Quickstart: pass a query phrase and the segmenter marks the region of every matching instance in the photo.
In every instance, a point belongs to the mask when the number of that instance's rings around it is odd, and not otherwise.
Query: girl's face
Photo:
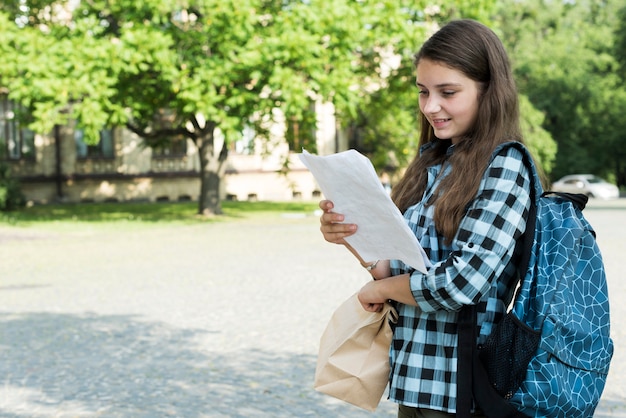
[[[480,91],[480,84],[469,78],[461,72],[429,59],[421,59],[417,66],[417,78],[416,83],[419,89],[419,107],[433,128],[435,136],[440,139],[450,139],[455,145],[473,125],[477,117]]]

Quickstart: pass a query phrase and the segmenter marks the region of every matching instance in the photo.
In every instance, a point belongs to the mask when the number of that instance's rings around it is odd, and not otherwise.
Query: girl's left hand
[[[364,285],[361,289],[358,294],[358,298],[362,306],[366,311],[373,312],[379,312],[383,308],[384,304],[388,299],[383,297],[380,292],[380,287],[381,283],[377,281],[371,281]]]

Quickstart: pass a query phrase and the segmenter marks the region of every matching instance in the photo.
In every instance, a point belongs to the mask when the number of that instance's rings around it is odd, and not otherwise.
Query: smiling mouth
[[[451,119],[449,118],[440,118],[436,119],[432,119],[431,125],[432,123],[433,128],[437,129],[441,129],[444,128]]]

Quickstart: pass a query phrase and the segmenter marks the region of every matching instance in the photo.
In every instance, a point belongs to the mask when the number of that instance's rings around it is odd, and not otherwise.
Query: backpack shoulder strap
[[[494,390],[483,390],[476,392],[473,387],[492,388],[487,375],[478,358],[476,343],[477,314],[476,307],[471,304],[462,308],[459,314],[458,335],[457,404],[457,417],[464,418],[469,417],[473,398],[481,397],[481,405],[487,405],[491,410],[483,412],[489,417],[495,412],[502,417],[525,417]],[[528,168],[531,177],[530,198],[531,203],[526,223],[526,229],[520,242],[522,246],[518,271],[518,280],[511,284],[515,286],[523,277],[528,267],[535,234],[537,199],[543,192],[537,171],[530,153],[522,143],[516,142],[508,142],[500,145],[493,151],[490,163],[496,156],[504,154],[511,146],[517,149],[522,153],[524,165]]]
[[[550,196],[557,196],[565,200],[572,202],[577,209],[581,211],[585,208],[588,201],[588,196],[583,194],[577,194],[561,192],[550,191],[546,191],[542,193],[541,197]]]
[[[523,162],[529,171],[531,178],[531,186],[530,194],[533,202],[536,202],[539,197],[544,193],[538,171],[534,162],[534,160],[529,150],[522,143],[515,141],[503,143],[497,146],[492,154],[490,162],[497,156],[505,153],[510,148],[514,148],[518,150],[522,153]]]
[[[508,142],[500,145],[495,149],[492,155],[492,159],[501,154],[512,147],[518,149],[522,154],[523,158],[523,162],[529,171],[531,184],[530,191],[530,204],[528,216],[526,220],[526,228],[521,243],[522,247],[518,264],[519,280],[523,279],[528,267],[535,238],[536,219],[538,199],[544,194],[537,169],[533,159],[528,149],[521,142]],[[511,285],[516,286],[517,280]]]

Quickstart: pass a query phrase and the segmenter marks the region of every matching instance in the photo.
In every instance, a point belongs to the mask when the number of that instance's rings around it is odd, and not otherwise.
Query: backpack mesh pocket
[[[497,392],[506,399],[510,399],[520,386],[526,375],[526,371],[529,363],[538,348],[541,334],[522,323],[509,312],[496,327],[484,343],[479,348],[479,357],[489,377],[489,381]]]

